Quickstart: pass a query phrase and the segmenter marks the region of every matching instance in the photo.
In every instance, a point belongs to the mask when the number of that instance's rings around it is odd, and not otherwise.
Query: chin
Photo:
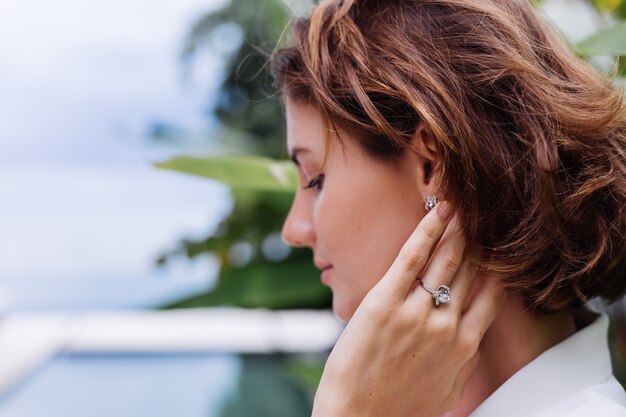
[[[352,318],[356,309],[352,307],[351,303],[346,302],[346,300],[336,296],[337,295],[333,295],[333,312],[336,317],[345,324]]]

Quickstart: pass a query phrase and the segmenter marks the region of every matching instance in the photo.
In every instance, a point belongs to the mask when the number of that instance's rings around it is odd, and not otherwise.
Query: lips
[[[325,284],[329,286],[330,286],[331,282],[331,278],[332,266],[323,270],[321,276],[321,281]]]
[[[318,269],[323,271],[324,270],[332,267],[332,265],[330,264],[316,259],[314,262],[315,265]]]
[[[330,283],[330,275],[332,267],[332,265],[328,263],[318,259],[314,259],[314,263],[316,267],[317,268],[322,271],[321,275],[321,279],[324,284],[329,285]]]

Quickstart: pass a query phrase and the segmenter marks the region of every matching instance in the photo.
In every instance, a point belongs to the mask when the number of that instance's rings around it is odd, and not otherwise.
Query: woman
[[[301,185],[283,229],[283,239],[291,245],[311,248],[324,283],[333,290],[333,310],[348,325],[328,359],[315,400],[313,416],[442,416],[451,417],[626,416],[626,394],[613,375],[606,340],[608,317],[591,312],[586,302],[596,296],[613,303],[626,292],[626,117],[621,94],[561,44],[526,0],[335,0],[320,3],[310,17],[294,22],[292,44],[275,53],[273,71],[277,83],[284,93],[288,132],[287,145],[298,170]]]

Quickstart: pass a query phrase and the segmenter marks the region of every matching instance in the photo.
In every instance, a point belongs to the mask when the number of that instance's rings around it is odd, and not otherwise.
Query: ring
[[[444,304],[449,302],[451,297],[451,288],[445,285],[441,285],[435,290],[429,287],[421,281],[420,277],[417,277],[416,280],[421,286],[431,294],[435,302],[435,306],[439,306],[439,304]]]

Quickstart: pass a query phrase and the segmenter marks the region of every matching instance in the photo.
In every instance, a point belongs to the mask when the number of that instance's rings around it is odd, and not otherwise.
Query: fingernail
[[[444,220],[448,220],[451,214],[452,209],[450,205],[447,201],[445,201],[437,205],[438,207],[437,211],[440,217]]]

